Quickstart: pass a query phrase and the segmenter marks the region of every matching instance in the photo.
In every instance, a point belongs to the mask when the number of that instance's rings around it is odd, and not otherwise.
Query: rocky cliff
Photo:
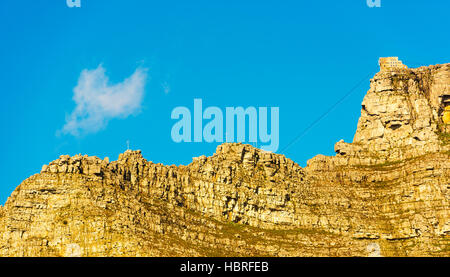
[[[262,151],[249,145],[221,144],[213,156],[194,158],[192,164],[176,167],[153,163],[144,159],[140,151],[126,151],[115,161],[85,156],[63,156],[43,167],[41,173],[30,177],[17,187],[0,211],[0,256],[381,256],[450,256],[450,228],[449,203],[450,197],[449,128],[442,116],[450,100],[450,63],[414,69],[380,72],[372,79],[370,89],[363,101],[360,119],[353,143],[337,142],[335,157],[315,156],[304,169],[282,155]]]

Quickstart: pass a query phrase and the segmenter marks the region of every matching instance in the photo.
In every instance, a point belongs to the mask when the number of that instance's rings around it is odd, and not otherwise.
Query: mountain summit
[[[197,157],[187,166],[168,166],[147,161],[140,151],[126,151],[115,161],[85,156],[63,156],[43,167],[41,173],[30,177],[17,187],[0,211],[0,256],[272,256],[449,256],[450,222],[450,139],[447,115],[450,104],[450,63],[412,69],[404,68],[379,71],[371,80],[370,88],[363,101],[357,129],[353,142],[336,142],[336,156],[330,157],[319,155],[310,160],[304,169],[283,155],[266,152],[248,145],[233,143],[221,144],[211,157]]]

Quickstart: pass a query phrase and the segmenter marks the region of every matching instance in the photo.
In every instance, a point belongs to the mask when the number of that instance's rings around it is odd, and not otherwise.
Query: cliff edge
[[[147,161],[140,151],[126,151],[115,161],[85,156],[63,156],[43,167],[41,173],[30,177],[17,187],[0,211],[0,256],[449,256],[450,222],[449,210],[450,168],[449,126],[445,120],[445,112],[450,103],[450,63],[426,67],[378,72],[371,81],[370,89],[362,102],[361,115],[353,142],[340,141],[335,145],[336,157],[319,155],[309,161],[305,169],[283,155],[266,152],[248,145],[233,143],[221,144],[211,157],[197,157],[187,166],[168,166]]]

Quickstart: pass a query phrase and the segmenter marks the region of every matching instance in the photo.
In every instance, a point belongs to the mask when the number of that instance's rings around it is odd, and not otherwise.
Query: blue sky
[[[355,130],[362,100],[369,87],[369,78],[378,70],[377,61],[379,56],[398,56],[410,67],[449,62],[450,28],[448,16],[450,1],[381,0],[382,8],[368,8],[366,0],[314,1],[227,1],[81,0],[82,8],[68,8],[65,0],[4,0],[0,6],[0,62],[2,150],[0,192],[1,204],[21,181],[39,172],[42,166],[64,154],[74,155],[80,153],[116,160],[119,153],[125,151],[127,139],[132,149],[141,149],[148,160],[170,164],[188,164],[194,156],[211,155],[219,143],[174,143],[170,135],[174,122],[169,115],[176,106],[193,107],[193,98],[202,98],[204,106],[233,107],[263,106],[280,108],[280,150],[339,100],[359,81],[364,81],[355,91],[283,153],[301,165],[317,154],[333,155],[334,143],[341,139],[351,142]],[[103,86],[114,96],[110,102],[95,106],[86,105],[83,99]],[[132,91],[135,102],[119,107],[112,105],[120,102],[123,91]],[[97,77],[98,84],[83,90],[89,82],[81,78],[82,73]],[[75,119],[88,109],[95,120],[81,123]],[[84,94],[79,100],[80,107],[77,113],[73,90],[77,85]],[[75,127],[63,130],[73,115]],[[74,135],[73,130],[84,127],[90,130]],[[91,111],[99,108],[106,112],[100,114]]]

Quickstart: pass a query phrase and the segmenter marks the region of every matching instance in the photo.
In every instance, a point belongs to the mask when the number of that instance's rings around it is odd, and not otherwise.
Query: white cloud
[[[144,89],[147,77],[147,69],[138,68],[129,78],[118,84],[109,84],[109,80],[102,65],[99,65],[97,69],[91,70],[83,70],[78,81],[77,86],[73,89],[74,94],[73,99],[77,105],[72,113],[66,117],[66,123],[62,129],[62,133],[77,136],[81,134],[94,133],[106,127],[109,121],[114,118],[125,118],[140,111],[144,93]]]

